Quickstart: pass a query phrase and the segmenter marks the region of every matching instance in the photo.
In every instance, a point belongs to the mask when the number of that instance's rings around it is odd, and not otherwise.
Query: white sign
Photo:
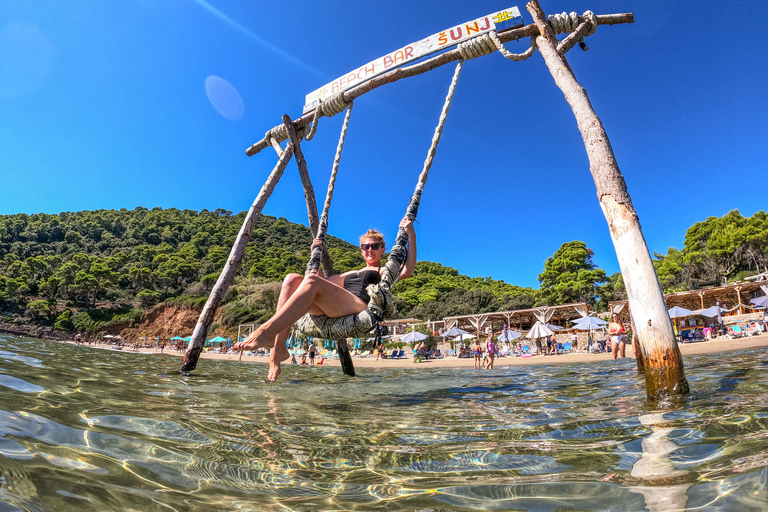
[[[505,10],[496,12],[469,22],[458,25],[401,48],[360,67],[342,76],[307,95],[305,99],[304,114],[313,110],[319,105],[320,101],[340,91],[345,91],[387,71],[391,70],[430,54],[456,45],[469,39],[495,30],[499,32],[523,25],[523,21],[517,6]]]

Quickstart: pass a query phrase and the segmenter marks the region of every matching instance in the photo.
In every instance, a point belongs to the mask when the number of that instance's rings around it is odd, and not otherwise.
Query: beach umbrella
[[[608,322],[599,318],[588,316],[573,321],[575,328],[579,330],[588,330],[597,329],[603,327],[608,324]]]
[[[227,341],[227,339],[223,337],[219,336],[216,337],[209,340],[211,342],[220,342]]]
[[[522,335],[520,332],[512,330],[505,330],[502,334],[497,337],[499,341],[510,343],[511,341],[521,337]]]
[[[717,317],[720,313],[720,308],[717,306],[711,306],[711,307],[704,309],[698,311],[698,314],[709,318],[713,318]]]
[[[451,329],[443,333],[442,336],[446,337],[450,337],[452,338],[463,335],[467,335],[470,333],[466,331],[457,327],[452,327]]]
[[[563,327],[556,325],[548,323],[547,322],[546,327],[553,331],[561,330],[564,329]]]
[[[677,306],[676,306],[668,310],[670,318],[680,318],[690,316],[697,314],[697,313],[691,310]]]
[[[176,336],[170,339],[173,341],[174,340],[178,341],[179,340],[183,340],[185,339],[179,336]]]
[[[761,297],[755,298],[750,300],[750,301],[754,306],[759,307],[764,307],[768,306],[768,296],[763,296]]]
[[[540,321],[537,321],[533,326],[531,330],[527,333],[526,337],[531,339],[535,339],[545,337],[553,334],[553,331]]]
[[[427,338],[428,336],[424,334],[417,331],[412,331],[405,336],[400,340],[405,343],[410,343],[414,342],[421,341]]]

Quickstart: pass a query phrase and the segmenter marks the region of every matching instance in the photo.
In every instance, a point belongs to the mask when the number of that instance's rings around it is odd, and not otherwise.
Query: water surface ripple
[[[644,385],[632,359],[588,364],[506,367],[502,358],[494,371],[463,369],[358,369],[358,378],[345,378],[337,368],[287,366],[278,384],[264,382],[264,365],[204,360],[192,377],[179,376],[177,358],[87,348],[0,334],[0,510],[68,511],[337,510],[513,510],[536,511],[577,510],[765,510],[768,505],[768,420],[767,393],[768,349],[723,355],[686,357],[685,364],[693,395],[678,403],[648,403]]]

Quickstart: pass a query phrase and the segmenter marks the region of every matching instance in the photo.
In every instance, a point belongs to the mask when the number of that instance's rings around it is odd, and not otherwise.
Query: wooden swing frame
[[[587,97],[586,92],[578,83],[563,54],[595,29],[586,16],[578,16],[578,25],[563,41],[558,41],[550,23],[536,0],[532,0],[526,6],[535,23],[497,33],[501,43],[532,37],[554,79],[573,111],[587,151],[599,201],[607,221],[626,286],[631,307],[634,335],[639,339],[638,368],[645,372],[648,397],[652,399],[667,395],[686,394],[689,390],[680,353],[647,246],[638,219],[604,130]],[[316,236],[320,227],[314,192],[300,144],[309,132],[309,126],[325,115],[321,109],[292,120],[286,115],[282,118],[284,130],[275,128],[245,151],[248,156],[253,156],[269,146],[274,148],[278,156],[278,161],[250,208],[234,244],[227,262],[203,309],[188,346],[181,369],[185,374],[195,369],[208,328],[225,293],[231,284],[240,265],[256,221],[290,159],[295,155],[305,195],[311,232]],[[396,68],[340,93],[340,99],[347,104],[366,93],[383,85],[421,74],[462,58],[459,49],[453,49],[413,65]],[[592,23],[597,26],[630,23],[634,21],[632,13],[594,16]],[[345,374],[354,374],[345,340],[338,340],[340,353],[345,352],[351,371],[345,368]],[[322,251],[324,269],[332,268],[326,253]],[[279,143],[288,139],[285,149]]]

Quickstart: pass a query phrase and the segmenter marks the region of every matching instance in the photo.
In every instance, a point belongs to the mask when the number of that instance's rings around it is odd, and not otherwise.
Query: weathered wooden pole
[[[526,5],[540,31],[537,45],[554,79],[573,111],[585,145],[599,201],[607,221],[628,295],[631,314],[639,338],[644,361],[648,397],[654,399],[664,395],[688,393],[689,387],[684,372],[682,357],[676,342],[660,285],[638,219],[606,133],[588,98],[586,92],[579,84],[564,57],[558,53],[556,36],[537,0],[533,0]]]
[[[195,369],[207,334],[207,330],[222,299],[232,282],[241,264],[246,247],[251,238],[253,229],[267,200],[276,186],[293,154],[293,145],[289,142],[249,210],[232,248],[227,262],[211,292],[209,297],[201,313],[190,340],[180,370],[183,374]]]
[[[320,238],[324,240],[326,234],[329,208],[336,176],[337,166],[332,170],[331,183],[325,203],[322,220],[318,218],[318,211],[313,187],[309,175],[306,162],[301,151],[299,138],[288,115],[284,115],[282,119],[290,140],[294,146],[297,164],[304,190],[311,229],[314,238]],[[336,339],[337,352],[341,363],[343,374],[355,377],[354,365],[345,339]],[[324,245],[315,249],[320,255],[325,275],[330,276],[333,272],[332,263]],[[317,272],[317,268],[313,266],[313,262],[311,258],[306,274]]]
[[[309,225],[314,240],[318,235],[320,222],[314,190],[308,171],[306,160],[301,149],[299,138],[288,115],[283,115],[282,119],[290,141],[293,145],[295,158],[298,167],[307,206],[308,217]],[[324,247],[321,256],[321,260],[325,275],[329,276],[334,273],[331,260]]]

